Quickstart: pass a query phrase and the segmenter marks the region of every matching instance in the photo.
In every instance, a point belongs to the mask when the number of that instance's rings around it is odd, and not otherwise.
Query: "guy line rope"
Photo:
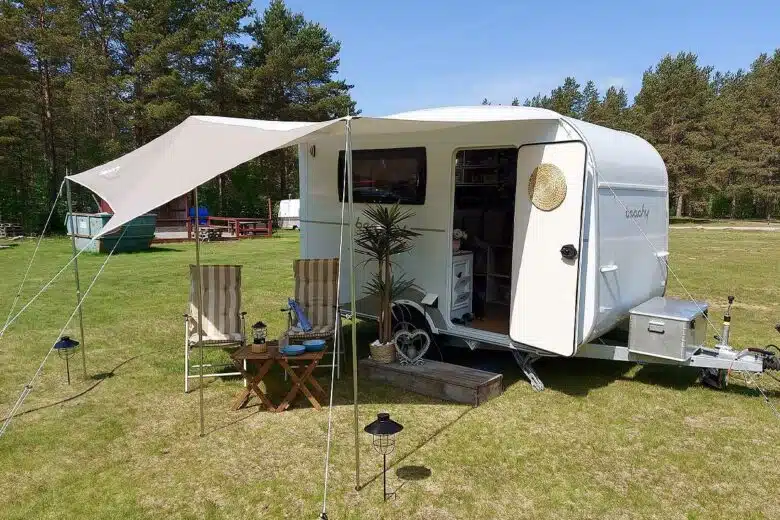
[[[97,239],[97,237],[93,237],[88,244],[87,244],[80,250],[63,266],[61,270],[56,273],[53,278],[42,287],[37,294],[30,299],[30,301],[21,308],[18,313],[9,320],[7,322],[0,331],[0,338],[5,332],[19,317],[40,295],[48,289],[51,285],[91,244],[93,242]]]
[[[42,230],[36,244],[35,248],[27,266],[26,270],[10,309],[5,323],[2,330],[0,330],[0,338],[1,340],[10,322],[19,299],[22,293],[23,288],[28,278],[32,266],[41,244],[43,238],[48,227],[59,199],[62,193],[62,189],[66,181],[64,179],[60,185],[56,196]]]
[[[335,365],[338,361],[339,351],[343,346],[341,343],[341,334],[339,329],[340,321],[340,316],[339,309],[337,308],[334,331],[334,346],[333,361],[331,364],[331,376],[330,391],[328,411],[328,420],[324,478],[323,502],[321,513],[319,518],[323,520],[327,520],[327,496],[329,476],[329,459],[331,443],[332,425],[333,398],[335,378]],[[341,215],[339,247],[339,264],[336,291],[337,307],[340,303],[341,275],[345,213],[345,209],[347,198],[347,176],[345,171],[343,178],[343,194],[341,206]]]
[[[25,386],[19,397],[0,428],[0,439],[4,435],[14,417],[23,404],[26,398],[32,392],[34,383],[42,371],[59,338],[63,335],[68,326],[82,305],[90,291],[105,268],[108,262],[125,233],[128,227],[125,227],[117,241],[96,274],[77,305],[55,339],[55,341],[47,352],[38,368],[30,380]],[[52,280],[46,287],[54,281]]]

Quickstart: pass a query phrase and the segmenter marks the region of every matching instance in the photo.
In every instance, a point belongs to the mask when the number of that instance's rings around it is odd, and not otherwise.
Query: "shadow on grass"
[[[108,372],[104,372],[96,374],[90,377],[95,382],[85,389],[78,393],[58,401],[16,413],[13,417],[17,417],[45,409],[72,401],[90,392],[100,385],[104,380],[112,378],[117,370],[126,364],[144,355],[145,354],[140,354],[131,357],[123,361],[114,367]],[[8,417],[3,417],[0,421],[4,421],[8,419]]]
[[[637,363],[581,358],[550,358],[539,359],[533,366],[547,388],[573,397],[585,397],[592,391],[609,386],[617,381],[630,381],[680,391],[699,384],[699,368],[646,364],[637,367]],[[473,350],[456,346],[441,346],[437,349],[434,345],[429,349],[426,358],[478,369],[503,375],[503,385],[505,389],[519,383],[529,384],[510,352],[495,350]],[[359,403],[364,404],[408,404],[441,403],[459,405],[437,399],[362,378],[359,382]],[[351,334],[350,324],[344,326],[344,344],[346,348],[341,379],[336,381],[333,405],[349,405],[353,403],[351,377],[352,371]],[[271,401],[276,402],[289,391],[291,383],[285,380],[281,367],[275,366],[263,382]],[[371,322],[359,322],[357,329],[357,360],[367,358],[370,353],[369,345],[375,335],[375,324]],[[756,389],[744,383],[730,385],[721,391],[753,396],[758,393]],[[315,372],[316,379],[327,389],[330,383],[330,370],[322,367]],[[292,404],[294,408],[311,406],[300,391]],[[768,397],[780,396],[780,392],[768,390]],[[254,397],[251,406],[257,406],[258,400]],[[327,407],[328,402],[321,402],[322,407]]]
[[[153,245],[146,249],[136,251],[121,253],[124,255],[134,255],[138,254],[141,255],[153,253],[159,253],[182,252],[186,250],[174,247],[165,246],[161,247],[162,246]]]
[[[641,366],[633,377],[623,378],[629,380],[654,386],[659,386],[676,390],[684,390],[694,385],[698,384],[700,369],[688,367],[680,367],[669,365],[656,365],[646,364]]]
[[[547,388],[572,396],[583,397],[593,390],[604,387],[623,377],[632,368],[633,364],[587,359],[541,358],[532,365]],[[481,350],[471,351],[471,349],[451,346],[443,348],[445,362],[456,364],[490,372],[502,374],[504,390],[516,384],[530,384],[509,351]]]
[[[256,415],[265,409],[263,408],[259,408],[252,412],[242,416],[232,421],[217,426],[205,432],[203,436],[207,436],[220,430],[229,428],[234,425],[244,421]],[[259,405],[262,406],[262,404]]]
[[[424,466],[419,466],[411,465],[401,467],[396,470],[396,476],[401,479],[407,481],[417,481],[429,478],[432,474],[431,469]]]
[[[474,408],[467,408],[453,420],[438,429],[434,432],[426,439],[400,457],[394,460],[387,468],[389,470],[394,468],[406,459],[435,439],[442,433],[454,425]],[[427,469],[427,474],[419,478],[408,478],[404,480],[420,480],[428,477],[431,473],[430,469],[419,466],[407,466],[398,468],[397,474],[400,478],[404,478],[398,473],[403,471],[407,475],[422,475]],[[366,480],[364,483],[359,486],[358,491],[363,489],[381,477],[383,473],[379,472]],[[404,468],[416,468],[412,470]]]

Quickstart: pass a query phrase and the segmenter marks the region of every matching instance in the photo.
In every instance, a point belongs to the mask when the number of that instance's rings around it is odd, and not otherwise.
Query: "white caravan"
[[[300,199],[288,199],[280,201],[278,216],[279,226],[283,229],[300,229],[299,211],[300,203]]]
[[[398,267],[418,286],[399,299],[425,317],[431,331],[486,345],[521,349],[572,357],[581,346],[616,327],[634,306],[664,293],[667,275],[665,258],[668,254],[668,187],[665,164],[652,146],[637,136],[564,117],[536,107],[483,107],[429,109],[392,116],[399,119],[445,121],[472,117],[483,124],[416,132],[352,136],[355,214],[371,202],[388,203],[399,201],[415,213],[408,225],[420,233],[411,252],[398,258]],[[305,258],[338,256],[345,139],[327,136],[299,145],[302,235],[301,254]],[[371,272],[359,269],[357,313],[364,317],[376,316],[372,299],[365,296],[364,286]],[[453,230],[462,229],[468,236],[457,251]],[[349,287],[346,272],[341,287]],[[538,176],[550,173],[544,183]]]
[[[668,181],[663,159],[649,143],[634,135],[576,120],[540,108],[485,106],[432,109],[398,114],[384,119],[410,122],[381,132],[352,131],[351,138],[353,185],[356,226],[367,203],[400,203],[415,213],[408,225],[419,233],[412,251],[397,258],[397,268],[417,284],[394,302],[410,320],[468,347],[509,349],[536,389],[544,388],[530,364],[541,355],[575,356],[696,366],[724,374],[726,369],[763,370],[761,357],[739,355],[730,348],[706,348],[707,305],[702,302],[682,302],[663,298],[667,280],[668,234]],[[345,138],[341,136],[311,134],[299,147],[299,160],[303,258],[338,257],[345,167]],[[365,292],[371,268],[357,268],[354,274],[357,292],[356,311],[361,318],[376,318],[376,300]],[[350,271],[342,271],[342,305],[348,310]],[[631,334],[604,336],[613,330],[627,328],[631,317]],[[426,127],[426,122],[465,123],[461,126]]]
[[[360,214],[366,203],[401,203],[415,212],[409,224],[420,233],[411,252],[397,259],[398,267],[417,284],[396,300],[399,309],[411,312],[409,322],[472,347],[509,348],[537,388],[542,386],[528,364],[540,355],[577,356],[676,364],[716,370],[719,378],[729,370],[760,371],[780,368],[780,358],[760,349],[736,351],[728,346],[728,331],[725,325],[720,346],[706,348],[707,304],[686,302],[663,297],[667,279],[668,235],[668,181],[663,161],[653,147],[637,136],[564,117],[552,111],[526,107],[486,106],[424,110],[385,117],[348,117],[321,122],[277,122],[194,115],[169,132],[122,157],[68,178],[94,191],[114,208],[114,215],[101,231],[103,235],[242,163],[269,151],[295,145],[299,147],[301,246],[302,258],[348,257],[349,236],[339,252],[340,229],[359,225]],[[376,304],[364,291],[370,272],[358,264],[341,269],[342,306],[346,311],[351,278],[360,297],[353,306],[358,316],[376,317]],[[345,183],[354,201],[355,211],[343,212],[342,200]],[[628,336],[609,333],[628,321]],[[351,182],[344,183],[344,170],[351,171]]]

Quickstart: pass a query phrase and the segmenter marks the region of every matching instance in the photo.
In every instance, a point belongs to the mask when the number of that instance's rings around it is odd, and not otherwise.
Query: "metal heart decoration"
[[[430,338],[426,331],[422,329],[414,329],[412,330],[401,330],[396,333],[393,338],[396,350],[399,356],[401,364],[419,365],[423,364],[423,357],[427,351],[430,345]]]

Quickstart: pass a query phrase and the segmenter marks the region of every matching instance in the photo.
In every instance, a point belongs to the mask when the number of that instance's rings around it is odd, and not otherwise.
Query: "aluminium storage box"
[[[678,361],[687,361],[706,341],[707,314],[708,303],[682,300],[658,296],[630,310],[629,339],[629,349],[630,353]]]

